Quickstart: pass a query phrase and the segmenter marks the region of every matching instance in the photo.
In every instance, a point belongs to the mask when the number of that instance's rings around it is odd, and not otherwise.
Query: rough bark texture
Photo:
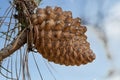
[[[20,34],[21,35],[17,37],[19,38],[17,38],[5,47],[0,50],[0,61],[1,61],[6,58],[8,57],[21,47],[26,43],[27,39],[27,30],[22,30],[24,31]]]

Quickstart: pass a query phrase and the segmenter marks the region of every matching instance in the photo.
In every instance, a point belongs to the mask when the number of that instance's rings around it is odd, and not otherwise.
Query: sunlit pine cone
[[[86,38],[85,32],[87,31],[86,27],[81,25],[80,18],[72,18],[72,13],[69,11],[61,11],[63,10],[59,7],[55,7],[53,10],[50,6],[46,6],[48,7],[41,9],[43,8],[38,8],[35,14],[32,15],[31,19],[33,23],[32,23],[34,27],[34,43],[35,47],[42,56],[50,61],[55,62],[53,63],[63,64],[68,66],[69,65],[76,65],[87,64],[85,63],[91,62],[95,59],[95,55],[91,49],[90,50],[90,45],[87,41],[87,36]]]

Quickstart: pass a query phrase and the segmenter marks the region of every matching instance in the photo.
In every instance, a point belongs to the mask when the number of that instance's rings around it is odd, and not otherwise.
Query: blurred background
[[[38,6],[43,8],[49,6],[55,7],[56,6],[62,7],[62,9],[68,11],[72,11],[73,18],[74,17],[80,17],[82,20],[82,24],[87,26],[87,30],[86,34],[88,38],[87,40],[91,43],[91,48],[96,55],[96,59],[93,62],[86,65],[76,66],[67,66],[51,63],[53,62],[49,62],[45,59],[39,54],[35,54],[34,56],[35,56],[36,60],[42,76],[43,76],[44,79],[43,80],[120,80],[120,46],[119,48],[120,42],[120,0],[42,0],[41,4]],[[33,58],[31,53],[29,56],[29,68],[31,76],[31,80],[42,80],[38,74],[39,72],[36,67],[36,65],[34,61],[34,57]],[[2,17],[5,11],[10,4],[9,1],[11,0],[1,0],[0,5],[0,18]],[[1,37],[0,39],[0,50],[3,46],[3,43],[4,41]],[[0,80],[7,80],[2,76],[0,75]],[[0,29],[1,33],[5,28],[5,27],[1,28]],[[2,65],[6,66],[7,62]],[[19,79],[22,80],[22,78]],[[13,57],[15,56],[14,54]]]

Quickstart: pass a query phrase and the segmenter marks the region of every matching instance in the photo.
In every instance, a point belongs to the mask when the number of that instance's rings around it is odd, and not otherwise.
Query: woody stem
[[[20,48],[26,43],[27,39],[27,30],[26,29],[24,30],[23,31],[20,35],[19,37],[14,40],[9,44],[5,47],[0,50],[0,62],[4,59],[8,57],[12,54],[17,50]]]

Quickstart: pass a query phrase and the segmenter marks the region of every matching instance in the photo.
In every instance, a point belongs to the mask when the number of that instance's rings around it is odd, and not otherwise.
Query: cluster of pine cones
[[[55,7],[54,9],[49,6],[45,7],[47,8],[38,8],[36,12],[31,17],[32,22],[34,30],[34,43],[35,47],[42,56],[50,61],[54,62],[59,64],[68,66],[69,65],[78,65],[85,64],[89,62],[91,62],[95,59],[95,55],[91,49],[90,50],[90,45],[87,41],[87,36],[86,38],[85,32],[87,31],[86,27],[81,25],[81,21],[80,18],[73,18],[72,15],[71,11],[64,11],[59,7]]]

